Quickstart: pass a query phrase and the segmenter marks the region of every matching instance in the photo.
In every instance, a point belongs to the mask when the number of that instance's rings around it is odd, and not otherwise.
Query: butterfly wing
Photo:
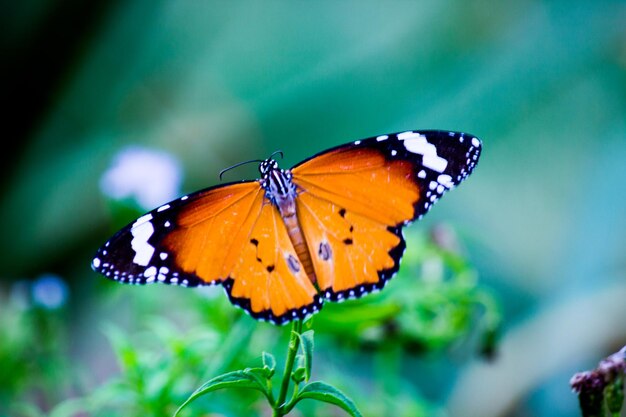
[[[297,211],[301,227],[309,248],[319,287],[325,297],[334,300],[358,297],[383,287],[385,283],[398,269],[405,245],[401,231],[402,227],[423,216],[444,193],[457,185],[471,173],[479,158],[481,147],[480,141],[472,135],[445,131],[411,131],[361,140],[331,149],[302,162],[292,169],[293,181],[298,188]]]
[[[295,251],[277,211],[266,198],[264,191],[257,181],[249,181],[210,188],[168,203],[146,214],[114,235],[97,253],[92,262],[93,269],[112,279],[125,283],[142,284],[157,282],[187,286],[222,284],[232,302],[242,307],[255,318],[280,323],[312,313],[320,308],[320,300],[314,287],[293,261]]]
[[[283,324],[296,318],[304,318],[318,311],[321,307],[321,299],[298,259],[297,254],[289,238],[286,227],[276,207],[266,201],[262,206],[261,211],[251,231],[243,241],[243,247],[236,253],[238,259],[228,279],[223,283],[232,302],[248,311],[255,318],[272,322],[276,324]]]

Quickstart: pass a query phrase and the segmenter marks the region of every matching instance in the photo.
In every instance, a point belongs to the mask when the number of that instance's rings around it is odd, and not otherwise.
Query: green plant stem
[[[293,322],[290,338],[285,366],[281,385],[278,397],[276,402],[274,405],[273,417],[283,417],[287,411],[283,406],[284,406],[291,378],[292,371],[299,345],[300,340],[299,335],[302,330],[302,320],[297,320]]]

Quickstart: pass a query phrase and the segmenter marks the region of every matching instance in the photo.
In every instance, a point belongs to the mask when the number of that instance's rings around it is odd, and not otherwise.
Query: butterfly
[[[98,250],[92,262],[93,269],[111,279],[130,284],[164,283],[185,286],[222,285],[232,303],[242,308],[254,318],[280,325],[296,319],[305,319],[321,309],[324,301],[339,301],[356,298],[381,289],[398,270],[405,247],[402,229],[413,221],[421,219],[445,192],[455,187],[471,173],[478,161],[482,146],[481,141],[473,135],[447,131],[425,130],[389,134],[356,141],[326,150],[303,161],[288,170],[281,169],[272,157],[259,162],[260,179],[223,184],[180,197],[145,214],[118,232]]]

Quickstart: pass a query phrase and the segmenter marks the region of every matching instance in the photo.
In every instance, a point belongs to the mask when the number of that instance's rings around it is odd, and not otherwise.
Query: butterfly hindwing
[[[398,270],[405,244],[401,232],[402,227],[425,214],[444,193],[458,184],[471,173],[479,157],[481,145],[479,140],[472,135],[441,131],[411,131],[361,140],[323,152],[295,166],[291,171],[299,192],[297,200],[300,222],[310,250],[319,286],[326,298],[333,300],[358,297],[383,287],[388,279]]]
[[[306,273],[289,238],[285,225],[276,208],[267,202],[263,207],[251,231],[246,237],[242,249],[236,252],[239,258],[224,285],[232,302],[244,308],[254,317],[279,324],[298,318],[303,318],[319,310],[321,302],[316,290]]]
[[[310,253],[316,274],[318,286],[326,298],[333,300],[339,300],[358,297],[383,287],[388,279],[397,271],[400,258],[405,248],[405,244],[399,227],[393,227],[381,222],[356,213],[327,200],[318,197],[311,193],[301,192],[297,201],[299,215],[303,232],[309,244]]]

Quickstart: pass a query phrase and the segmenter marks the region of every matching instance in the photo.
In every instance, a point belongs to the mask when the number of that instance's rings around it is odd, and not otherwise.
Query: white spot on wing
[[[472,145],[475,147],[480,147],[481,143],[480,142],[477,138],[473,137],[475,138],[472,138]]]
[[[157,209],[157,212],[160,212],[165,210],[171,207],[170,206],[169,204],[168,204],[166,204],[162,206]]]
[[[422,159],[423,165],[437,172],[442,173],[446,168],[448,164],[447,160],[437,155],[437,150],[435,146],[427,141],[426,136],[413,132],[405,132],[398,135],[398,139],[402,140],[406,149],[410,152],[422,155]]]
[[[144,223],[149,221],[153,218],[152,214],[149,213],[137,219],[133,225],[133,227],[136,227]]]
[[[99,268],[101,263],[100,259],[98,258],[94,258],[92,262],[92,264],[95,268]]]
[[[376,138],[378,142],[388,139],[388,135],[381,135],[383,136],[379,136]]]
[[[136,221],[131,229],[131,233],[133,237],[131,244],[132,249],[135,251],[135,255],[133,259],[133,262],[139,265],[146,266],[148,265],[154,253],[155,248],[147,242],[154,232],[154,228],[151,222],[152,214],[148,214],[143,216]]]
[[[422,170],[418,173],[418,177],[423,179],[424,178],[426,177],[426,172],[423,170]]]
[[[422,137],[423,135],[420,134],[415,132],[409,131],[405,132],[404,132],[397,135],[397,138],[400,140],[404,140]]]
[[[448,175],[444,174],[438,176],[437,181],[442,185],[450,189],[450,187],[451,189],[454,185],[452,181],[452,177]]]

